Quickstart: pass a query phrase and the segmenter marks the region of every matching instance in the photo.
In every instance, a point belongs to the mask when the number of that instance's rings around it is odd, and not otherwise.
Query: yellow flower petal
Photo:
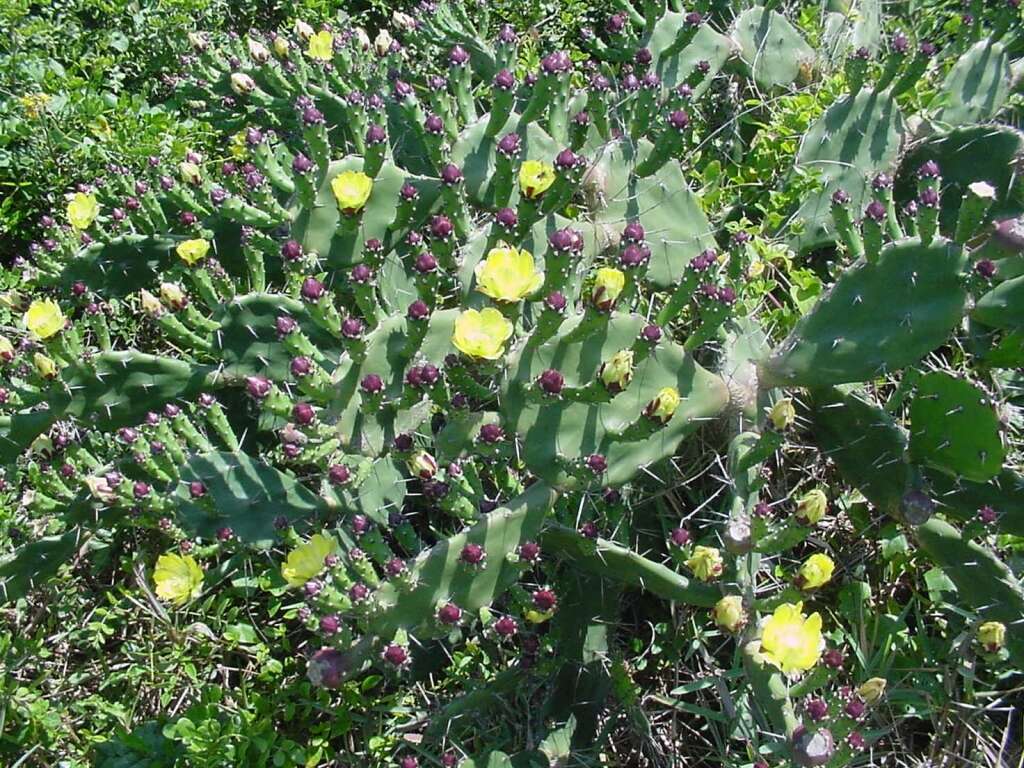
[[[783,604],[777,607],[773,615],[766,619],[762,628],[761,645],[761,653],[767,661],[787,675],[795,675],[810,669],[817,663],[823,649],[823,639],[821,634],[822,620],[820,614],[816,613],[806,618],[802,614],[803,603]]]
[[[514,326],[496,309],[488,307],[480,311],[473,309],[464,311],[456,320],[452,340],[454,345],[467,356],[480,359],[495,360],[503,355],[505,343],[512,334]]]
[[[99,213],[99,206],[94,195],[79,192],[73,196],[67,207],[67,216],[70,224],[77,230],[84,230],[89,228],[95,220]]]
[[[336,553],[337,549],[337,540],[318,533],[311,537],[308,541],[291,551],[281,569],[282,576],[291,587],[300,587],[320,573],[325,566],[325,560],[328,555]]]
[[[308,45],[307,54],[310,58],[321,61],[330,61],[333,57],[333,36],[328,30],[323,30],[310,36]]]
[[[355,214],[364,208],[372,192],[373,186],[373,180],[366,174],[358,171],[348,170],[340,173],[332,179],[331,186],[340,210],[347,214]]]
[[[177,255],[190,266],[191,266],[205,257],[209,251],[210,245],[209,241],[201,238],[184,241],[177,246],[176,251]]]
[[[51,337],[63,330],[65,326],[65,317],[59,305],[54,300],[45,299],[33,301],[23,318],[25,326],[33,335],[40,339],[46,339]]]
[[[169,553],[161,556],[158,560],[153,575],[157,596],[174,604],[181,605],[201,594],[203,579],[203,571],[192,556]]]
[[[531,199],[539,197],[552,185],[556,177],[553,165],[534,160],[527,160],[522,163],[519,174],[519,183],[522,194]]]
[[[821,553],[816,553],[808,558],[799,569],[798,578],[798,585],[803,589],[816,589],[828,583],[832,577],[835,565],[831,558]]]
[[[510,302],[520,301],[538,289],[543,284],[544,274],[536,269],[532,254],[526,250],[518,250],[512,247],[504,246],[490,250],[486,258],[476,265],[475,272],[478,290],[497,301]]]

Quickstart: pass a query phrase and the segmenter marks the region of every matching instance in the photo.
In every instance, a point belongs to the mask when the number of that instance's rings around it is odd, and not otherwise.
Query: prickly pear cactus
[[[843,657],[833,646],[843,632],[807,606],[833,578],[833,560],[815,552],[781,590],[769,562],[811,553],[816,527],[849,509],[849,494],[771,481],[796,451],[818,450],[823,470],[914,533],[923,553],[960,585],[974,578],[957,553],[983,552],[977,618],[1007,620],[1021,601],[1020,585],[994,554],[941,518],[964,523],[975,498],[995,499],[1019,523],[1020,488],[998,484],[1013,473],[995,396],[935,368],[965,345],[981,355],[1021,329],[1019,268],[990,258],[991,210],[1012,196],[1013,178],[942,185],[942,140],[929,138],[929,161],[898,168],[908,137],[905,95],[934,65],[935,47],[922,42],[915,54],[902,32],[880,45],[876,25],[834,30],[833,40],[867,43],[818,57],[792,19],[766,7],[752,7],[733,20],[649,2],[611,15],[585,66],[562,51],[545,52],[536,71],[523,72],[515,31],[445,2],[392,36],[307,27],[215,43],[198,36],[180,90],[192,110],[223,131],[226,159],[153,157],[147,169],[113,169],[108,179],[70,194],[67,208],[46,221],[19,347],[4,343],[0,456],[23,487],[23,514],[55,519],[52,536],[28,545],[0,566],[7,598],[16,599],[110,520],[155,531],[192,563],[256,551],[279,562],[272,587],[302,594],[296,618],[322,647],[309,658],[310,679],[329,688],[375,664],[401,679],[422,647],[474,637],[521,649],[527,675],[552,616],[592,614],[587,599],[607,581],[692,607],[736,639],[744,712],[721,716],[772,725],[748,736],[751,749],[806,765],[841,764],[866,743],[852,709],[805,715],[794,699],[835,683]],[[705,91],[728,80],[733,91],[801,87],[838,56],[847,93],[820,113],[792,158],[792,174],[817,175],[821,187],[795,204],[787,233],[701,195],[719,132]],[[943,75],[947,100],[927,116],[958,131],[996,114],[1006,98],[1009,47],[986,37]],[[757,293],[757,276],[772,252],[821,254],[827,290],[784,335],[762,319],[784,291]],[[676,459],[697,454],[716,471],[690,496],[695,509],[669,512],[659,495],[671,478],[685,479]],[[586,668],[596,691],[610,689],[606,672],[582,660],[577,637],[546,669],[565,680]],[[966,92],[976,70],[995,94],[987,101]],[[596,719],[576,732],[594,734],[599,705],[572,709]],[[191,596],[158,584],[157,595],[182,604]],[[125,333],[125,315],[141,321],[143,332]],[[574,634],[557,622],[549,643]],[[895,202],[895,176],[912,198]]]

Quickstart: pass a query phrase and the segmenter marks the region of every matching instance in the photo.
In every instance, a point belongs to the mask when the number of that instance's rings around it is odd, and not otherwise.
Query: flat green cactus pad
[[[959,57],[947,75],[940,91],[940,100],[943,105],[934,116],[935,121],[955,126],[981,122],[994,116],[1010,96],[1010,58],[1002,43],[987,38],[976,43],[963,55]]]
[[[739,47],[741,60],[760,88],[767,88],[789,85],[797,79],[802,65],[812,63],[816,54],[797,29],[780,13],[756,6],[748,9],[738,16],[734,23],[732,34]]]
[[[1000,436],[999,421],[991,402],[983,392],[969,382],[937,371],[922,377],[911,405],[911,427],[910,450],[913,459],[945,472],[978,482],[985,482],[999,473],[1005,454]]]

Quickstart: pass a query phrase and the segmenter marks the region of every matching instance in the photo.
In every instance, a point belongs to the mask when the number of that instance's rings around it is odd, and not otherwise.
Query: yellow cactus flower
[[[800,567],[797,578],[797,585],[802,589],[808,590],[818,588],[826,584],[831,580],[835,566],[833,560],[825,554],[817,553],[810,556]]]
[[[28,331],[40,339],[47,339],[62,331],[65,326],[65,317],[58,303],[49,299],[38,299],[33,301],[23,316],[23,322]]]
[[[261,64],[267,62],[270,56],[270,53],[266,46],[250,37],[247,40],[248,49],[250,57],[256,62]]]
[[[805,524],[812,525],[816,525],[824,516],[828,509],[828,502],[827,497],[821,489],[814,489],[803,496],[798,502],[796,510],[796,515],[799,521]]]
[[[206,239],[200,238],[183,241],[176,248],[176,253],[184,262],[190,266],[205,258],[210,248],[210,243]]]
[[[140,302],[143,312],[148,316],[152,318],[157,318],[161,316],[165,313],[165,308],[157,297],[143,288],[140,292]]]
[[[160,296],[163,302],[175,310],[183,309],[188,303],[188,296],[179,285],[173,283],[165,282],[160,284]]]
[[[248,149],[246,131],[242,130],[232,135],[228,148],[229,152],[234,159],[240,160],[246,157]]]
[[[55,379],[59,372],[58,367],[54,360],[41,353],[38,352],[33,355],[33,365],[38,374],[45,379]]]
[[[43,93],[38,93],[21,96],[19,102],[26,116],[30,119],[37,119],[44,111],[50,100],[50,95]]]
[[[634,354],[632,350],[619,350],[612,358],[602,365],[600,376],[605,386],[610,390],[617,392],[625,389],[631,380],[633,375]]]
[[[527,160],[522,163],[519,173],[519,184],[521,192],[528,198],[534,199],[542,195],[553,183],[556,177],[554,167],[550,164],[534,160]]]
[[[323,30],[309,36],[307,55],[312,59],[325,62],[330,61],[333,57],[333,36],[328,30]]]
[[[1006,628],[1003,623],[996,621],[989,621],[980,625],[977,632],[977,637],[980,644],[990,653],[994,653],[1000,650],[1005,644],[1006,632]]]
[[[778,606],[772,615],[765,620],[760,643],[762,656],[771,664],[787,675],[796,675],[812,668],[818,661],[821,655],[824,643],[821,631],[822,621],[820,614],[815,613],[808,617],[803,616],[803,602],[794,604],[786,603]]]
[[[153,576],[157,596],[175,605],[182,605],[201,594],[204,573],[193,557],[174,553],[165,553],[157,561]]]
[[[743,607],[743,598],[735,594],[721,598],[716,604],[713,611],[714,620],[717,624],[728,632],[735,633],[743,629],[747,622],[747,615]]]
[[[791,398],[783,398],[774,404],[769,413],[769,418],[776,430],[783,431],[793,424],[796,417],[796,411]]]
[[[478,290],[496,301],[509,302],[517,302],[539,289],[544,281],[544,274],[536,269],[533,256],[529,251],[503,245],[490,250],[486,258],[477,264],[475,271]]]
[[[554,610],[544,611],[539,611],[535,609],[530,609],[525,612],[524,617],[527,621],[533,624],[540,624],[546,622],[551,619],[554,614]]]
[[[686,565],[700,581],[708,582],[722,574],[723,567],[723,561],[718,549],[704,546],[696,546],[691,557],[685,561]]]
[[[312,536],[308,541],[292,550],[281,568],[282,575],[290,587],[301,587],[308,581],[318,575],[325,568],[325,560],[328,556],[337,552],[337,543],[334,538],[318,533]]]
[[[673,416],[681,402],[680,394],[676,388],[672,387],[664,387],[658,391],[657,395],[648,405],[646,411],[647,415],[664,423],[668,422]]]
[[[372,192],[373,186],[373,180],[366,174],[358,171],[346,170],[334,177],[331,182],[331,187],[337,201],[340,210],[344,213],[352,215],[359,212],[364,208]]]
[[[513,325],[496,309],[489,307],[479,311],[472,309],[462,312],[456,320],[452,340],[455,347],[469,357],[487,360],[495,360],[503,356],[505,343],[513,334]]]
[[[857,688],[858,695],[869,705],[874,705],[883,697],[887,687],[887,682],[884,678],[876,677],[868,680]]]
[[[386,55],[389,51],[393,41],[393,39],[389,32],[385,29],[381,29],[373,43],[376,53],[380,56]]]
[[[278,57],[283,59],[287,57],[290,50],[290,44],[288,40],[279,35],[274,38],[272,45],[274,52]]]
[[[597,272],[591,295],[593,303],[600,309],[605,311],[610,310],[624,289],[625,285],[625,276],[623,272],[617,269],[609,267],[602,267]]]
[[[237,72],[230,75],[230,86],[233,92],[241,96],[252,93],[256,87],[255,81],[248,74]]]
[[[296,20],[294,28],[297,35],[304,41],[308,41],[314,34],[314,30],[312,26],[301,20]]]
[[[99,213],[99,206],[94,195],[80,192],[74,195],[68,204],[66,213],[69,222],[73,228],[80,231],[88,229],[92,225]]]

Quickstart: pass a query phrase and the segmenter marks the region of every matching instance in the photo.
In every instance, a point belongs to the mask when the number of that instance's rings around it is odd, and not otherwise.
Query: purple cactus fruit
[[[554,369],[548,369],[541,373],[538,379],[539,386],[545,394],[556,396],[560,394],[564,386],[564,376],[558,371]]]
[[[441,607],[438,612],[438,619],[442,624],[451,625],[457,624],[461,620],[462,614],[462,610],[452,602],[448,602]]]
[[[485,559],[485,550],[481,545],[474,543],[468,543],[463,548],[460,555],[460,559],[465,563],[471,565],[479,565],[483,563]]]
[[[663,334],[662,330],[658,325],[652,324],[644,325],[640,335],[643,340],[649,343],[654,344],[660,341]]]
[[[834,669],[838,669],[842,668],[844,661],[843,652],[837,648],[829,648],[823,652],[822,659],[826,666]]]
[[[930,41],[923,41],[919,46],[919,54],[925,58],[932,58],[937,52],[937,46]]]
[[[167,175],[162,175],[159,180],[160,186],[163,191],[169,191],[175,187],[175,182],[174,178]]]
[[[514,74],[507,69],[502,69],[494,76],[494,87],[503,91],[510,91],[514,89],[516,85]]]
[[[869,203],[865,211],[866,218],[877,223],[880,223],[886,219],[886,207],[879,201],[875,200]]]
[[[521,147],[521,139],[519,135],[515,133],[509,133],[502,137],[497,144],[497,151],[507,157],[514,157],[519,154]]]
[[[573,123],[578,126],[582,127],[586,127],[590,125],[591,120],[588,111],[582,110],[573,115]]]
[[[369,529],[369,522],[365,515],[359,514],[354,514],[351,520],[351,527],[354,535],[358,537],[364,535]],[[354,557],[353,552],[350,552],[350,557]]]
[[[631,72],[625,75],[620,81],[620,85],[625,92],[630,93],[637,91],[640,86],[640,80]]]
[[[563,312],[566,308],[567,302],[563,294],[558,291],[554,291],[544,298],[544,302],[546,308],[556,312]]]
[[[541,62],[541,68],[545,74],[552,75],[569,72],[572,68],[572,63],[568,54],[562,51],[555,51],[544,57]]]
[[[569,228],[557,229],[548,236],[549,244],[556,252],[568,252],[574,249],[577,238],[575,233]]]
[[[934,188],[926,187],[920,191],[917,200],[918,205],[927,208],[936,209],[939,204],[939,194]]]
[[[150,493],[150,487],[146,482],[138,481],[133,484],[133,496],[137,499],[142,499],[148,497]]]
[[[579,530],[580,534],[586,538],[593,540],[597,539],[599,535],[599,529],[597,525],[594,521],[586,521],[581,525]]]
[[[518,216],[514,209],[506,207],[498,210],[495,216],[496,223],[507,230],[514,230],[518,224]]]
[[[851,199],[849,194],[844,189],[838,189],[832,194],[831,201],[833,205],[847,205]]]
[[[324,586],[323,582],[317,579],[309,579],[304,585],[303,589],[306,596],[311,598],[315,597],[321,593]]]
[[[436,215],[432,217],[430,224],[430,233],[433,238],[440,240],[447,240],[453,234],[454,228],[452,221],[446,215]]]
[[[596,474],[603,474],[607,469],[607,459],[601,454],[594,453],[588,456],[585,462],[587,467]]]
[[[504,440],[504,432],[500,425],[492,423],[488,423],[483,425],[480,429],[479,435],[481,442],[488,444],[494,444]]]
[[[669,126],[673,129],[680,132],[684,131],[688,127],[690,120],[689,115],[685,110],[677,109],[670,113],[667,121]]]
[[[394,438],[394,446],[397,451],[404,452],[410,451],[413,446],[413,440],[412,436],[406,433],[401,433]]]
[[[420,378],[423,384],[427,386],[433,386],[440,378],[440,370],[434,365],[430,363],[427,363],[420,367]]]
[[[634,63],[639,66],[644,67],[648,65],[652,62],[653,56],[649,48],[641,47],[636,52],[634,55]]]
[[[705,75],[710,71],[711,66],[709,61],[705,60],[697,61],[696,69],[700,74]]]
[[[518,624],[516,620],[509,616],[503,616],[495,622],[494,627],[495,632],[501,637],[506,638],[514,636],[518,630]]]
[[[279,337],[283,337],[295,331],[299,330],[299,324],[295,319],[287,315],[283,315],[276,318],[275,323],[275,327]]]
[[[290,366],[290,371],[292,375],[298,378],[303,377],[309,374],[313,368],[313,364],[310,358],[303,356],[298,356],[291,361]]]
[[[401,666],[407,663],[410,658],[406,649],[400,645],[393,643],[386,646],[383,655],[384,660],[395,666]]]
[[[407,317],[411,320],[422,320],[428,317],[430,313],[429,307],[422,299],[417,299],[410,304],[407,310]]]
[[[620,257],[620,262],[623,267],[630,268],[638,267],[646,263],[650,258],[650,250],[644,245],[636,243],[630,243],[624,248]]]
[[[85,283],[81,281],[75,281],[72,285],[72,294],[76,297],[82,297],[88,291],[87,287]]]
[[[134,428],[126,427],[118,430],[118,436],[121,441],[128,444],[134,443],[138,438],[138,433]]]
[[[906,54],[909,49],[909,40],[905,34],[901,31],[897,31],[890,39],[890,47],[894,53],[901,55]]]
[[[350,667],[348,657],[337,649],[324,647],[318,650],[311,659],[307,667],[307,677],[313,685],[329,689],[335,689],[341,686]]]
[[[991,525],[997,520],[998,514],[995,509],[988,505],[980,507],[977,514],[980,522],[986,525]]]
[[[505,23],[499,29],[498,37],[500,42],[506,45],[514,45],[518,40],[518,36],[513,25]]]
[[[413,388],[418,388],[422,386],[422,369],[416,365],[408,369],[405,376],[405,381],[407,385]]]
[[[677,527],[671,531],[670,536],[671,543],[678,547],[684,547],[691,541],[691,533],[685,528],[681,527]]]
[[[406,202],[411,202],[416,200],[419,196],[419,191],[417,187],[410,183],[406,182],[401,188],[399,194],[401,199]]]
[[[383,380],[379,375],[370,373],[363,377],[360,385],[363,392],[370,395],[378,394],[383,390],[384,386]]]
[[[407,233],[405,240],[407,245],[413,248],[415,248],[423,244],[423,236],[418,231],[412,230]]]
[[[116,207],[112,210],[111,215],[114,221],[119,223],[123,221],[126,217],[126,213],[123,208]],[[44,247],[46,244],[48,240],[44,240]],[[53,242],[51,239],[49,242]],[[48,248],[47,250],[53,250]]]
[[[937,163],[933,160],[928,160],[920,166],[917,172],[918,179],[937,179],[940,175],[940,169]]]
[[[330,614],[322,617],[319,622],[319,627],[321,632],[326,635],[332,635],[338,632],[341,626],[341,620],[336,614]]]
[[[429,114],[424,121],[424,129],[428,134],[438,136],[442,135],[444,128],[443,120],[437,114]]]
[[[383,126],[376,124],[372,124],[367,129],[365,136],[365,143],[370,146],[380,145],[385,143],[387,139],[387,134],[385,129]]]
[[[399,79],[394,82],[393,89],[393,94],[395,101],[401,102],[412,96],[414,91],[413,87],[405,81]]]
[[[448,58],[449,64],[452,66],[461,67],[468,63],[470,59],[469,53],[460,45],[456,45],[449,51]]]
[[[133,212],[140,210],[141,205],[140,201],[134,197],[127,197],[124,202],[124,206],[128,211]]]
[[[357,582],[350,587],[348,593],[349,598],[355,603],[361,602],[367,599],[370,594],[370,590],[368,586],[360,582]]]
[[[429,252],[423,252],[416,257],[415,264],[416,270],[422,274],[425,274],[433,272],[437,270],[438,264],[436,258]]]
[[[308,174],[314,167],[313,163],[304,153],[298,152],[292,162],[292,168],[295,173],[300,174]]]
[[[697,27],[701,25],[703,21],[703,17],[701,13],[694,11],[686,14],[685,19],[685,23],[691,27]]]
[[[557,605],[557,598],[554,592],[550,589],[542,588],[533,592],[532,597],[532,603],[539,611],[546,612],[551,610]]]
[[[654,71],[650,71],[645,73],[640,82],[642,87],[647,90],[656,91],[661,87],[662,82],[659,76]]]
[[[219,528],[216,532],[217,541],[224,542],[230,541],[234,536],[233,528],[226,526]]]
[[[814,698],[807,701],[805,707],[809,717],[813,721],[818,722],[826,718],[828,714],[828,705],[823,698]]]
[[[374,274],[372,269],[368,265],[361,263],[354,266],[350,274],[351,280],[357,284],[365,284],[372,280]]]
[[[300,292],[302,297],[309,301],[318,301],[325,293],[326,289],[322,282],[315,278],[311,277],[306,277],[302,284]]]
[[[189,483],[189,492],[192,498],[200,498],[206,495],[206,487],[201,481],[193,481]]]
[[[609,17],[605,25],[606,32],[610,35],[617,35],[622,33],[626,26],[627,20],[624,14],[616,13]]]
[[[566,148],[559,152],[555,159],[555,167],[564,172],[572,170],[580,165],[580,158],[568,148]]]
[[[854,719],[858,719],[862,717],[866,710],[866,705],[864,701],[858,697],[850,700],[844,708],[844,712],[850,717]]]
[[[405,561],[397,557],[392,557],[385,565],[385,572],[389,578],[395,578],[401,576],[407,571],[407,567]]]
[[[358,318],[350,316],[345,319],[342,323],[341,330],[343,336],[349,339],[357,339],[361,337],[365,327],[363,321]]]
[[[460,169],[456,165],[449,163],[442,170],[440,176],[443,183],[448,186],[454,186],[460,184],[463,180],[463,175]]]
[[[638,220],[632,220],[625,225],[622,234],[622,239],[627,242],[632,243],[642,243],[645,239],[645,229]]]
[[[847,742],[852,749],[857,750],[864,750],[867,746],[867,742],[864,736],[858,731],[851,731],[847,737]]]
[[[295,405],[292,410],[292,417],[295,422],[300,425],[309,425],[314,421],[316,416],[314,408],[308,403],[304,403],[300,402]]]
[[[332,464],[328,470],[328,479],[331,484],[336,485],[343,485],[347,483],[351,476],[351,471],[347,465],[341,464]]]
[[[398,760],[397,768],[419,768],[419,762],[417,758],[413,756],[404,756]]]
[[[521,560],[532,563],[539,560],[541,553],[540,547],[536,542],[530,541],[525,541],[519,548],[519,556]]]
[[[590,86],[592,90],[598,93],[607,92],[611,86],[611,81],[604,75],[600,73],[594,73],[590,79]]]
[[[981,259],[974,266],[975,272],[981,277],[987,280],[991,279],[995,276],[997,269],[995,262],[989,259]]]
[[[893,185],[893,180],[891,176],[883,172],[876,175],[872,181],[872,186],[875,191],[880,191],[891,188]]]

